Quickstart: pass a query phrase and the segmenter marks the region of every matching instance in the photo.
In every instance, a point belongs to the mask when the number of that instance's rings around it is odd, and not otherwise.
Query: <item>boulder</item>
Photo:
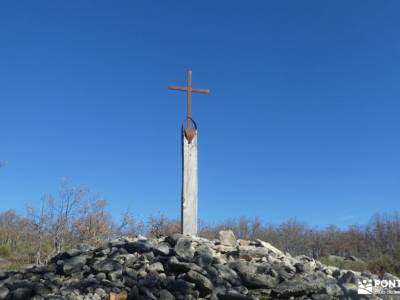
[[[325,286],[324,282],[315,281],[313,282],[309,282],[305,280],[295,279],[297,280],[285,281],[279,283],[276,287],[272,289],[273,293],[279,297],[285,298],[296,297],[303,295],[306,295],[311,293],[315,293],[317,294],[325,292]]]
[[[237,245],[237,241],[233,231],[229,230],[221,230],[223,231],[219,231],[219,238],[222,245],[235,247]]]
[[[218,265],[219,264],[215,265],[216,270],[217,268],[218,274],[222,279],[223,279],[227,281],[233,286],[238,286],[242,283],[241,282],[239,275],[232,269],[225,265]]]
[[[162,242],[153,248],[154,253],[160,255],[168,256],[170,253],[170,246],[169,244],[165,242]]]
[[[267,248],[259,247],[243,246],[239,246],[239,256],[244,259],[249,260],[251,260],[255,258],[259,258],[268,257],[269,250]]]
[[[203,268],[211,265],[214,259],[214,254],[212,249],[207,245],[202,245],[198,246],[195,252],[195,261],[199,266],[203,267]]]
[[[155,262],[155,263],[150,264],[147,269],[150,272],[164,272],[164,268],[163,264],[159,262]]]
[[[357,280],[356,276],[353,271],[348,271],[341,276],[340,275],[339,282],[340,284],[345,283],[351,283],[356,284]]]
[[[265,288],[269,289],[273,288],[278,284],[279,280],[275,277],[273,277],[269,275],[261,274],[257,274],[245,273],[241,275],[244,285],[248,288],[254,288],[258,289],[261,288]]]
[[[122,265],[118,262],[110,258],[108,258],[97,262],[93,265],[93,269],[97,271],[98,272],[108,273],[109,272],[120,270],[122,269]]]
[[[159,299],[162,300],[173,300],[176,298],[166,289],[164,289],[160,291],[159,295]]]
[[[219,293],[218,295],[218,299],[221,300],[253,300],[254,298],[250,296],[245,295],[235,292],[229,292],[225,293]]]
[[[4,287],[0,287],[0,300],[2,300],[6,299],[10,292],[8,288],[3,286]]]
[[[34,292],[32,289],[25,287],[19,287],[12,291],[11,295],[11,299],[14,300],[23,300],[30,299]]]
[[[176,243],[174,250],[177,256],[185,260],[189,260],[193,258],[195,250],[194,249],[192,245],[192,241],[190,239],[186,238],[179,238]]]
[[[125,249],[130,253],[136,253],[134,252],[141,253],[148,252],[152,250],[153,246],[148,240],[138,240],[140,241],[135,241],[126,243],[124,246]]]
[[[269,252],[277,256],[282,257],[286,255],[281,251],[275,247],[270,244],[270,243],[263,241],[259,239],[257,239],[256,242],[257,242],[259,246],[263,247],[269,250]]]
[[[87,260],[87,256],[85,255],[77,255],[79,254],[75,255],[70,258],[63,261],[63,270],[64,274],[69,275],[73,273],[78,272],[82,270],[83,266],[85,266]]]
[[[178,280],[173,280],[168,283],[167,288],[168,290],[172,292],[176,292],[182,294],[182,295],[186,295],[191,293],[195,287],[195,284],[193,283],[188,282],[181,279],[176,279]]]
[[[205,276],[192,270],[191,270],[187,273],[188,281],[195,283],[199,290],[201,298],[202,297],[206,297],[206,296],[210,295],[213,290],[213,285],[211,281]]]

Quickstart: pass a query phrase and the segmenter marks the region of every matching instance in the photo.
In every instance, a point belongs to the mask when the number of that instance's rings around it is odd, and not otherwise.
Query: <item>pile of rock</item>
[[[370,273],[359,273],[327,266],[307,256],[294,257],[277,249],[268,243],[260,240],[253,241],[236,240],[232,232],[222,231],[219,240],[209,240],[202,238],[177,234],[157,239],[147,239],[143,237],[132,239],[120,239],[109,242],[98,248],[84,246],[58,254],[46,266],[37,266],[21,272],[0,272],[0,299],[67,299],[71,300],[108,299],[112,293],[123,295],[128,299],[219,299],[224,300],[257,299],[312,299],[316,300],[335,299],[380,299],[376,296],[362,298],[357,293],[357,284],[359,280],[377,278]]]

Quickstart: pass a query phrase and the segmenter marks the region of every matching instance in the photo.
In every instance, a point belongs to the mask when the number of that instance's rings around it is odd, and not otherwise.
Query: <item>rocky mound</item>
[[[335,299],[381,299],[376,296],[363,296],[357,294],[357,284],[359,280],[366,280],[378,277],[369,273],[359,273],[327,266],[307,256],[294,257],[277,249],[268,243],[260,240],[253,241],[237,240],[230,231],[220,232],[220,240],[211,240],[178,234],[157,239],[147,239],[143,237],[132,239],[120,239],[109,242],[98,248],[85,246],[61,253],[53,258],[48,265],[34,267],[21,272],[0,272],[0,299],[67,299],[71,300],[108,299],[217,299],[224,300],[257,299],[312,299],[316,300]],[[394,296],[386,296],[386,299],[399,299]]]

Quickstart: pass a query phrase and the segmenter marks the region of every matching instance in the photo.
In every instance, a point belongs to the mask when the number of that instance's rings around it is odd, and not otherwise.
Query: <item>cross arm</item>
[[[207,94],[210,92],[209,89],[200,89],[194,88],[190,90],[194,93]]]
[[[169,91],[170,90],[183,91],[187,91],[187,87],[173,86],[168,86]]]
[[[208,94],[210,92],[209,89],[204,89],[190,88],[189,91],[193,93]],[[188,89],[187,87],[175,86],[168,86],[168,88],[169,90],[184,91],[186,92]]]

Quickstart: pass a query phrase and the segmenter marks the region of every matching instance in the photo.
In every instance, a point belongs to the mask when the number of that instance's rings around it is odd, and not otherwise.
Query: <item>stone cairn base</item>
[[[37,300],[48,299],[86,300],[157,299],[169,300],[180,299],[249,300],[256,299],[294,299],[311,300],[348,299],[400,299],[395,295],[370,295],[366,296],[357,294],[357,283],[362,280],[377,279],[377,275],[366,272],[362,273],[330,267],[304,255],[293,257],[288,253],[284,253],[267,242],[259,240],[253,241],[237,240],[231,231],[220,231],[220,240],[209,240],[202,238],[177,234],[156,239],[149,239],[140,236],[136,238],[122,238],[108,242],[97,248],[83,245],[75,249],[58,254],[46,265],[33,267],[20,272],[0,272],[0,299],[20,300],[33,299]],[[384,274],[386,279],[399,280],[392,275]]]

